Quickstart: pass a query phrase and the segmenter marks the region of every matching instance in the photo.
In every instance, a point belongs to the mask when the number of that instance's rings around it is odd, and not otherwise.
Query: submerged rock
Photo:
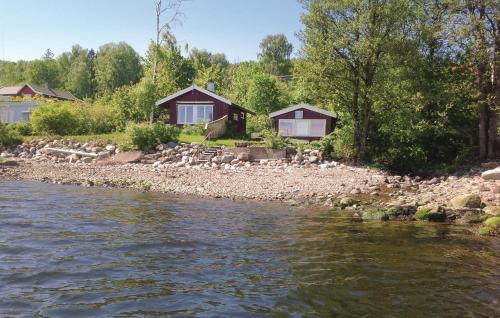
[[[362,215],[362,219],[365,220],[374,220],[385,221],[389,219],[389,216],[386,210],[377,208],[374,208],[363,211]]]
[[[419,220],[434,221],[444,221],[446,218],[446,214],[442,208],[437,205],[430,204],[428,205],[422,206],[418,208],[415,214],[415,219]]]
[[[352,198],[348,197],[345,197],[340,199],[339,203],[342,208],[348,207],[356,205],[359,201],[356,200]]]

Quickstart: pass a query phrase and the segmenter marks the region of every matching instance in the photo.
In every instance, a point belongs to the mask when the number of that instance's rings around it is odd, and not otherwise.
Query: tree
[[[228,73],[228,84],[226,88],[226,95],[236,102],[254,111],[259,114],[263,114],[267,115],[268,113],[282,108],[290,102],[290,98],[287,85],[280,81],[274,76],[267,73],[263,68],[263,66],[255,62],[245,62],[231,66]]]
[[[131,85],[137,83],[140,79],[142,75],[142,66],[140,62],[140,58],[136,51],[131,46],[124,42],[112,43],[106,44],[100,47],[95,60],[95,76],[97,84],[98,93],[108,92],[125,85]]]
[[[53,52],[52,52],[50,48],[48,48],[42,57],[43,60],[53,60],[55,56]]]
[[[34,60],[28,64],[26,80],[30,83],[34,84],[43,85],[47,85],[52,88],[59,87],[59,71],[55,60]]]
[[[229,66],[229,62],[228,62],[224,53],[211,53],[206,50],[202,49],[193,48],[190,53],[190,57],[196,70],[207,68],[214,65],[219,66],[222,68],[225,68]]]
[[[155,40],[153,50],[153,54],[151,55],[152,63],[152,73],[151,71],[152,78],[151,82],[154,87],[157,82],[157,71],[158,65],[159,51],[163,42],[166,37],[163,35],[167,34],[171,34],[171,27],[173,23],[177,21],[178,18],[181,14],[180,9],[181,5],[184,0],[170,0],[165,3],[161,0],[155,0],[154,3],[155,7],[156,29]],[[154,119],[155,107],[154,103],[151,105],[150,120],[150,124],[152,124]],[[162,22],[162,17],[167,14],[167,12],[171,13],[169,17],[166,22]]]
[[[303,54],[308,61],[312,71],[317,78],[330,104],[336,103],[338,107],[348,112],[353,119],[354,133],[353,139],[354,149],[354,160],[363,161],[367,159],[367,146],[374,103],[374,96],[377,87],[383,86],[384,79],[383,72],[383,62],[398,43],[404,42],[404,32],[408,19],[412,16],[413,9],[410,1],[402,0],[388,0],[384,1],[366,0],[347,0],[343,1],[325,0],[303,0],[307,12],[303,17],[305,29],[300,36],[304,45]]]
[[[499,73],[500,67],[500,8],[497,0],[478,0],[474,1],[462,1],[453,4],[453,20],[450,28],[455,31],[455,39],[458,43],[458,51],[466,56],[469,67],[468,71],[476,74],[476,81],[480,96],[479,101],[479,156],[482,161],[487,158],[492,159],[496,156],[494,147],[497,132],[498,120],[497,112],[500,107],[500,77]]]
[[[93,68],[93,59],[95,53],[83,48],[79,45],[73,45],[73,46],[70,52],[65,52],[58,56],[57,61],[61,76],[61,82],[64,88],[71,91],[76,97],[83,98],[93,97],[95,93],[95,84]]]
[[[224,53],[211,53],[206,50],[202,50],[194,48],[190,53],[189,59],[194,68],[196,74],[195,77],[195,83],[200,86],[205,87],[209,81],[214,82],[216,91],[223,92],[225,83],[224,82],[227,66],[228,68],[229,64]]]
[[[274,35],[268,35],[261,41],[260,45],[261,53],[259,53],[259,58],[261,62],[265,67],[268,72],[274,75],[279,76],[286,75],[290,74],[291,64],[290,57],[293,51],[293,45],[289,42],[284,34],[278,34]]]

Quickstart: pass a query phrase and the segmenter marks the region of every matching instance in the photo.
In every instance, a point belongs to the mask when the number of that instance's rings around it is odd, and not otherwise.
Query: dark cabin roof
[[[305,103],[301,103],[296,105],[295,105],[270,113],[269,116],[271,118],[284,114],[297,110],[302,109],[307,109],[311,111],[325,115],[333,118],[337,118],[337,114],[333,111],[329,111],[316,107],[310,105]]]
[[[25,86],[27,86],[31,88],[36,94],[57,98],[65,100],[76,101],[77,99],[71,92],[59,89],[52,89],[45,85],[26,84]]]
[[[156,106],[160,106],[174,99],[192,91],[196,90],[211,97],[220,101],[228,105],[239,109],[250,114],[255,115],[255,113],[241,106],[236,104],[229,100],[212,92],[193,84],[193,85],[186,88],[178,92],[159,100],[155,104]]]

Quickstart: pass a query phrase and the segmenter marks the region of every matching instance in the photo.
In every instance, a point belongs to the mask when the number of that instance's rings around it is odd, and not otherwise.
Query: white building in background
[[[31,113],[37,106],[41,104],[40,102],[32,101],[11,101],[3,99],[0,99],[0,122],[5,124],[8,123],[15,123],[30,122],[31,118]]]

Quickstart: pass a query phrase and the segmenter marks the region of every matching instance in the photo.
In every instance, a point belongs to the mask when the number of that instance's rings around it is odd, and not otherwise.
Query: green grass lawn
[[[53,138],[71,140],[80,142],[103,141],[107,143],[121,144],[127,142],[127,135],[121,131],[116,133],[107,134],[87,135],[79,135],[71,136],[55,137],[31,136],[23,137],[24,141],[30,141],[36,139],[49,138]],[[205,137],[202,135],[189,135],[181,133],[179,137],[179,142],[189,143],[193,142],[197,142],[201,143]],[[236,139],[218,139],[216,140],[212,140],[206,144],[210,146],[219,146],[234,147]]]

